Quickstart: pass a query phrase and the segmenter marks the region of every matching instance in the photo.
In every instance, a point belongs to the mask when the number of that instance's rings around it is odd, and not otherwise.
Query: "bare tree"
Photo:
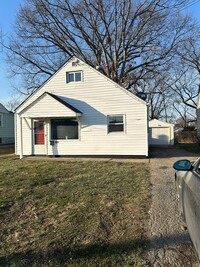
[[[185,105],[183,105],[183,103],[179,101],[174,101],[173,106],[177,113],[180,117],[179,118],[179,125],[181,120],[181,125],[184,129],[185,128],[191,124],[192,123],[196,124],[196,118],[195,113],[192,113],[189,107]]]
[[[180,76],[179,77],[173,87],[174,92],[176,92],[177,96],[181,99],[182,103],[191,108],[196,110],[197,104],[197,98],[200,92],[200,32],[197,26],[197,28],[192,35],[188,36],[185,41],[181,43],[179,47],[177,47],[177,51],[178,58],[176,68],[174,73],[176,77]]]
[[[176,81],[171,87],[172,91],[174,91],[176,94],[176,98],[179,99],[179,102],[183,103],[183,104],[191,109],[196,110],[197,104],[197,98],[199,93],[200,83],[200,77],[197,72],[191,69],[187,69],[187,71],[181,71],[181,77],[179,74]]]
[[[10,100],[3,102],[4,106],[8,109],[7,110],[14,112],[17,107],[17,106],[22,102],[18,99],[11,98]]]
[[[45,79],[55,72],[71,55],[76,55],[92,66],[101,66],[103,73],[121,85],[128,89],[132,87],[137,88],[141,82],[146,81],[151,75],[148,74],[159,72],[162,66],[166,66],[172,58],[173,52],[176,48],[184,39],[191,27],[189,18],[184,17],[177,13],[180,8],[186,4],[186,0],[87,0],[26,0],[19,13],[15,28],[15,35],[10,37],[9,41],[3,45],[8,49],[8,60],[11,64],[11,76],[23,77],[21,88],[17,89],[24,94],[29,94],[35,90],[41,83]]]
[[[140,89],[147,94],[148,98],[149,108],[149,115],[150,119],[163,119],[166,121],[171,121],[174,116],[174,112],[183,118],[190,118],[191,120],[195,120],[196,112],[197,99],[199,91],[200,77],[196,70],[193,69],[183,62],[180,65],[180,61],[176,56],[176,63],[171,62],[168,66],[168,68],[163,68],[159,73],[155,73],[145,81],[144,80]],[[176,116],[174,119],[176,120]]]
[[[199,73],[185,62],[181,61],[177,59],[177,65],[175,63],[168,74],[168,78],[164,80],[165,85],[171,93],[170,95],[171,105],[172,103],[171,109],[173,108],[186,124],[196,120],[196,114],[197,102],[200,86],[200,78]]]
[[[141,85],[140,90],[145,93],[147,94],[147,101],[149,105],[149,119],[163,119],[167,122],[170,122],[173,118],[173,111],[171,107],[173,106],[174,94],[166,81],[168,81],[170,76],[169,77],[168,69],[164,69],[158,73],[153,73],[151,76],[153,77],[148,77],[148,79],[142,82]]]

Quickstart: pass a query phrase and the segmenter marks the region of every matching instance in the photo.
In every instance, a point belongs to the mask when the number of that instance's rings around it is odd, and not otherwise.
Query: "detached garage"
[[[171,124],[154,119],[150,121],[149,122],[149,136],[148,134],[149,140],[149,145],[174,145],[174,124]]]

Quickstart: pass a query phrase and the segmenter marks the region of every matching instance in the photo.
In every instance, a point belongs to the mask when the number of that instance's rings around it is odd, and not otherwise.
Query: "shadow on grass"
[[[169,158],[174,157],[178,158],[193,157],[198,157],[200,154],[200,146],[197,144],[176,144],[172,146],[150,146],[149,151],[149,158]]]
[[[77,260],[83,263],[84,260],[95,260],[95,258],[100,258],[98,259],[103,260],[107,258],[111,258],[122,255],[127,255],[134,252],[146,252],[151,249],[156,249],[163,248],[167,245],[171,245],[176,246],[180,245],[189,241],[188,232],[183,232],[185,233],[169,236],[155,237],[150,240],[147,239],[130,241],[112,244],[95,244],[82,246],[78,246],[73,248],[68,247],[60,248],[51,248],[47,251],[36,252],[34,251],[28,251],[20,253],[16,253],[2,257],[0,257],[0,266],[4,267],[7,266],[14,266],[12,265],[22,267],[25,266],[43,266],[43,264],[48,264],[44,266],[66,266],[76,260]],[[55,265],[49,265],[48,263],[51,263]]]

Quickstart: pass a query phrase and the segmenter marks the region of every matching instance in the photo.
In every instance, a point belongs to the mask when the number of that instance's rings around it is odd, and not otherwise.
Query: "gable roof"
[[[75,112],[78,113],[82,114],[82,112],[77,109],[65,101],[59,97],[51,93],[47,92],[45,93],[49,95],[52,97],[56,100],[70,109]]]
[[[112,83],[118,88],[131,97],[140,102],[146,105],[148,105],[148,103],[140,98],[140,97],[137,96],[130,91],[121,86],[110,78],[105,75],[98,70],[88,64],[77,57],[75,56],[74,56],[68,60],[64,65],[63,67],[71,61],[76,60],[80,61],[84,64],[85,64],[91,69],[99,75],[103,77],[103,78],[108,80]]]
[[[64,113],[66,117],[72,117],[81,116],[82,112],[77,109],[59,97],[53,94],[46,92],[44,92],[44,93],[22,110],[21,110],[19,114],[23,116],[22,114],[25,114],[24,117],[30,117],[34,118],[37,117],[41,117],[40,109],[42,105],[42,117],[53,117],[62,116]],[[49,105],[53,106],[52,107],[52,112],[53,113],[49,112]],[[58,107],[59,104],[59,109]]]
[[[4,105],[0,103],[0,113],[12,113],[8,111],[4,106]]]
[[[118,88],[131,97],[140,102],[146,105],[148,105],[148,103],[143,100],[118,84],[108,77],[103,74],[102,73],[91,66],[77,57],[75,56],[73,56],[67,60],[55,73],[46,80],[45,80],[41,86],[40,86],[31,94],[15,109],[15,111],[20,107],[27,101],[37,92],[50,80],[63,68],[71,61],[76,60],[80,61],[84,64],[85,64],[91,69],[99,75],[100,75],[111,82],[112,83]]]
[[[174,126],[174,124],[172,124],[165,122],[155,119],[151,120],[149,122],[149,127],[161,127]]]

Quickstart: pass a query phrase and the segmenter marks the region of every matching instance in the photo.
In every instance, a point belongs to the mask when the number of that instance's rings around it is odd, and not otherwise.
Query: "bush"
[[[190,130],[187,129],[180,131],[176,133],[175,134],[175,142],[180,143],[196,143],[198,142],[197,135],[197,131],[189,129]]]

